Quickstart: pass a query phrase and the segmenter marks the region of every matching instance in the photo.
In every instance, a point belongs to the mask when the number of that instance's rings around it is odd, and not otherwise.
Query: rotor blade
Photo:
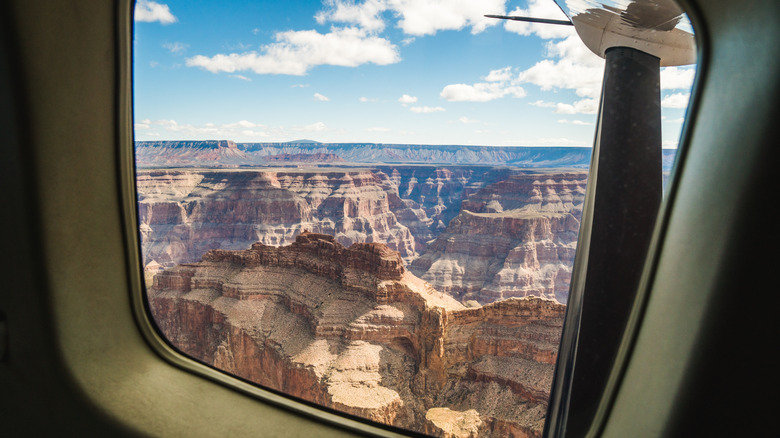
[[[563,25],[573,25],[571,21],[565,20],[538,18],[524,17],[514,16],[492,15],[483,15],[486,17],[491,18],[504,19],[508,20],[529,22],[538,23],[548,24]]]

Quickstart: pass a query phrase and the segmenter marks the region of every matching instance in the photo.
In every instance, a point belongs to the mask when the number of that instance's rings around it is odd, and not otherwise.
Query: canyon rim
[[[158,328],[169,343],[184,354],[221,371],[303,400],[357,417],[429,435],[451,437],[488,436],[541,437],[562,326],[585,191],[587,148],[386,147],[382,145],[244,144],[221,142],[146,142],[136,147],[139,227],[149,309]]]

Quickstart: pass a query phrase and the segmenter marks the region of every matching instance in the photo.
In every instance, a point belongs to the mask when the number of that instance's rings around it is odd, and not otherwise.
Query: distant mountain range
[[[343,164],[424,164],[497,165],[544,168],[559,167],[588,168],[592,149],[588,147],[560,147],[437,145],[362,143],[321,143],[310,140],[298,140],[290,142],[268,143],[237,143],[226,140],[207,141],[139,141],[135,143],[137,166],[144,168],[171,167],[239,167],[292,165],[304,163],[308,165],[317,164],[328,165]],[[664,150],[664,171],[671,168],[676,150]]]

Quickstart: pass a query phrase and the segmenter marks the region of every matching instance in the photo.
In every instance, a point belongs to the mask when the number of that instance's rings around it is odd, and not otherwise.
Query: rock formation
[[[139,199],[139,217],[144,263],[169,267],[177,263],[197,261],[209,249],[245,249],[257,241],[270,245],[290,244],[303,229],[333,234],[340,243],[347,245],[357,242],[383,242],[409,259],[418,256],[415,238],[407,227],[399,221],[391,209],[388,189],[375,173],[365,170],[260,171],[176,170],[138,171],[137,180]]]
[[[149,141],[136,143],[135,153],[136,163],[138,167],[191,166],[200,166],[206,164],[215,164],[226,167],[235,167],[239,165],[251,163],[253,160],[251,156],[239,148],[235,142],[227,140],[213,140],[211,141]]]
[[[318,162],[327,163],[330,157],[335,155],[346,162],[373,165],[410,165],[415,164],[432,165],[448,165],[507,166],[527,168],[588,168],[591,156],[591,147],[490,146],[359,143],[323,143],[307,140],[279,143],[237,143],[227,140],[206,141],[135,141],[137,166],[148,168],[175,167],[207,167],[212,168],[246,166],[261,166],[269,162],[267,157],[302,155],[315,156],[320,153],[326,159]],[[663,171],[670,171],[677,151],[665,148],[662,152]]]
[[[462,199],[485,184],[505,178],[515,170],[485,167],[381,166],[375,169],[340,169],[332,168],[249,170],[207,170],[203,169],[141,170],[136,174],[144,265],[150,274],[179,263],[197,261],[209,249],[245,249],[257,241],[270,245],[289,245],[303,229],[332,234],[343,245],[361,242],[381,242],[400,252],[408,263],[427,249],[427,242],[435,238],[458,213]]]
[[[540,296],[566,303],[584,198],[587,174],[581,171],[549,172],[528,171],[510,176],[505,180],[486,186],[463,201],[460,213],[428,248],[427,252],[412,262],[410,269],[421,278],[429,282],[440,291],[446,292],[461,300],[475,300],[483,304],[510,297]]]
[[[166,338],[183,353],[231,374],[308,401],[371,420],[441,436],[541,436],[565,306],[554,301],[536,297],[510,299],[480,307],[468,308],[405,270],[400,254],[381,243],[361,243],[346,248],[329,235],[304,232],[289,246],[275,247],[257,243],[245,250],[211,250],[197,263],[183,264],[157,274],[148,297],[153,318]]]
[[[284,153],[283,154],[269,155],[263,157],[263,160],[268,163],[330,163],[345,162],[342,158],[335,154],[329,153],[300,153],[296,154]]]

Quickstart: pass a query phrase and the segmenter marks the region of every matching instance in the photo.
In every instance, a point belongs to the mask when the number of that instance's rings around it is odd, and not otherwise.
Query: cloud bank
[[[140,0],[135,4],[134,20],[140,22],[159,22],[162,24],[170,24],[176,22],[177,18],[171,13],[168,5],[156,3],[156,2],[144,0]]]

